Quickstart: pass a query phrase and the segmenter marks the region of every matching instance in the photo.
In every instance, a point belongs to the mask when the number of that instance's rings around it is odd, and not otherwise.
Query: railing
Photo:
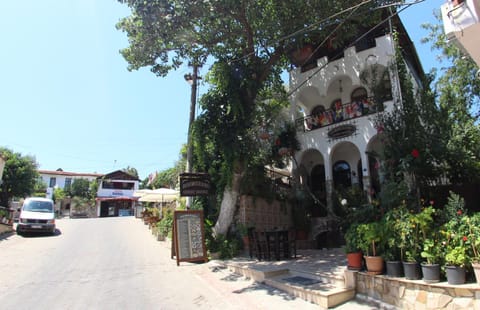
[[[366,98],[364,99],[345,104],[337,103],[335,109],[329,109],[321,113],[300,118],[296,120],[296,130],[305,132],[317,129],[349,120],[383,111],[383,105],[377,105],[372,98]]]

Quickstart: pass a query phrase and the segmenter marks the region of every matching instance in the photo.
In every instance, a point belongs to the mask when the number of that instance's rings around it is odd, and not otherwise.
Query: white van
[[[55,221],[54,204],[51,199],[37,197],[26,198],[21,209],[16,230],[19,235],[25,232],[48,232],[54,235],[55,231]]]

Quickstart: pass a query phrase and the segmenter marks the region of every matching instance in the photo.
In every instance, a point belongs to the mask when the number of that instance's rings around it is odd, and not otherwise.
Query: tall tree
[[[467,53],[461,50],[444,34],[442,24],[426,24],[422,26],[429,31],[429,35],[423,39],[423,43],[430,43],[433,49],[440,51],[440,60],[445,66],[438,71],[433,69],[432,74],[437,74],[438,78],[435,82],[435,88],[438,95],[437,104],[441,112],[441,118],[444,123],[442,130],[443,139],[446,143],[444,157],[446,164],[445,174],[452,183],[459,184],[480,180],[480,128],[478,124],[478,119],[480,115],[480,89],[479,68]],[[441,21],[440,17],[437,13],[437,19]]]
[[[0,187],[0,205],[7,206],[10,200],[15,197],[25,197],[31,195],[34,191],[35,186],[38,175],[37,169],[38,165],[33,157],[29,156],[23,156],[19,153],[16,153],[6,148],[0,148],[0,154],[5,160],[5,166],[3,174],[3,181]]]
[[[348,0],[330,1],[220,0],[207,1],[197,0],[188,1],[176,0],[153,0],[149,1],[118,0],[129,5],[133,13],[119,22],[116,26],[127,33],[130,45],[121,52],[129,64],[130,71],[146,66],[159,76],[164,76],[172,69],[179,68],[185,60],[201,64],[209,57],[218,61],[219,68],[228,78],[224,80],[226,84],[217,86],[226,93],[216,93],[217,108],[222,108],[222,98],[229,100],[227,113],[231,116],[228,126],[217,129],[229,131],[233,144],[244,145],[258,101],[258,95],[269,81],[278,80],[282,71],[288,64],[286,54],[308,42],[325,42],[334,30],[336,42],[343,42],[358,29],[359,25],[370,25],[380,16],[380,11],[372,11],[374,7],[383,5],[392,1],[354,1]],[[215,226],[215,233],[225,234],[230,226],[239,192],[241,181],[248,164],[242,156],[244,152],[227,155],[230,169],[229,180],[224,189],[219,218]],[[342,23],[346,18],[351,18],[348,23]],[[337,23],[343,26],[337,28]]]
[[[122,169],[122,171],[128,174],[137,178],[139,177],[138,174],[138,173],[137,169],[133,167],[127,166],[126,168]]]

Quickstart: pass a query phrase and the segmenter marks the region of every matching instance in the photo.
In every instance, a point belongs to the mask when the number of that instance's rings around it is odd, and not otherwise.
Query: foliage
[[[382,238],[384,234],[384,224],[380,221],[377,221],[358,225],[357,230],[358,235],[359,233],[359,246],[366,255],[369,256],[371,252],[373,256],[377,256],[377,250],[383,246],[382,242],[384,241]]]
[[[3,182],[0,186],[0,205],[7,206],[10,200],[15,197],[25,197],[29,196],[33,193],[38,175],[37,168],[38,166],[34,158],[30,156],[23,156],[19,153],[16,153],[6,148],[0,147],[0,155],[5,159],[5,165],[2,178]]]
[[[463,214],[466,212],[465,207],[465,203],[463,197],[451,191],[450,191],[447,199],[447,203],[439,213],[439,220],[441,224],[447,223],[451,219],[455,218],[459,215]]]
[[[446,265],[464,266],[469,263],[471,257],[467,254],[470,248],[468,236],[469,234],[469,228],[466,224],[465,218],[466,216],[463,212],[458,212],[446,223],[442,226],[440,232],[442,236],[442,244],[444,247],[445,259]]]
[[[435,238],[430,238],[423,240],[423,250],[421,253],[421,257],[425,259],[426,259],[427,264],[441,264],[444,258],[444,254],[442,250],[442,246],[440,242],[438,237]]]
[[[171,238],[173,223],[173,210],[169,208],[165,208],[164,210],[162,219],[157,223],[158,232],[164,236],[167,236]]]
[[[66,196],[66,192],[62,189],[58,187],[57,186],[54,190],[52,200],[56,201],[55,202],[63,200]]]
[[[344,236],[346,243],[345,249],[346,253],[352,253],[357,252],[361,250],[360,246],[361,242],[360,236],[357,232],[357,228],[359,224],[353,224],[349,226],[349,227],[346,231],[344,235]]]
[[[178,169],[180,168],[176,166],[162,171],[157,174],[151,185],[154,188],[164,188],[162,187],[171,188],[176,188],[178,184],[179,180],[179,175],[182,170],[183,172],[183,169]]]
[[[0,208],[0,219],[3,218],[7,218],[9,214],[9,213],[6,209]]]
[[[90,197],[90,182],[86,179],[75,179],[72,183],[68,191],[69,195],[73,197],[77,197],[88,198]]]
[[[435,87],[438,94],[438,104],[444,124],[439,132],[445,145],[444,159],[446,163],[444,172],[451,182],[455,184],[476,181],[480,178],[480,129],[478,125],[478,117],[480,109],[480,80],[477,75],[479,69],[473,60],[448,39],[444,32],[440,16],[438,15],[439,24],[434,25],[430,24],[422,25],[425,29],[429,31],[429,35],[423,39],[423,43],[432,43],[432,48],[440,52],[439,60],[447,66],[440,67],[440,72],[433,68],[432,75],[440,74],[436,80]]]

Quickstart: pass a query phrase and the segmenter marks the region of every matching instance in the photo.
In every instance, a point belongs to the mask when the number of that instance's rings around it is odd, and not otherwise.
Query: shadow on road
[[[56,228],[55,233],[52,234],[47,232],[38,232],[34,233],[30,232],[25,232],[18,236],[20,236],[26,238],[31,238],[50,237],[56,237],[61,235],[62,234],[61,230],[57,229]]]

